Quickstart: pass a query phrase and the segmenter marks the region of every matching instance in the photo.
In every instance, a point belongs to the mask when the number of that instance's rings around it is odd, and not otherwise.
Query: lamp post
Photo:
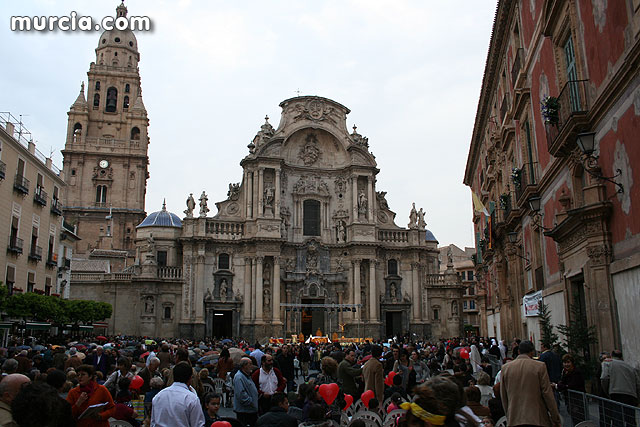
[[[618,177],[622,174],[622,170],[618,168],[615,175],[610,177],[606,177],[600,173],[600,169],[598,162],[599,157],[594,155],[595,147],[595,132],[584,132],[577,135],[576,143],[583,154],[583,167],[592,177],[609,182],[615,185],[618,193],[624,193],[624,188],[623,184],[615,181],[614,179]]]

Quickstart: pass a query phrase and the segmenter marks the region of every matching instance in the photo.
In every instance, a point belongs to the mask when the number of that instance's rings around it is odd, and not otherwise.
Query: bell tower
[[[77,232],[81,240],[76,243],[75,252],[79,257],[86,258],[95,250],[127,250],[132,257],[134,249],[135,228],[145,217],[144,207],[146,190],[149,140],[147,112],[143,103],[138,63],[140,59],[136,38],[132,30],[107,30],[100,36],[96,51],[96,60],[90,64],[87,87],[82,83],[79,95],[68,112],[68,125],[65,147],[62,151],[64,174],[67,185],[64,207],[66,220],[78,226]],[[116,9],[117,17],[126,16],[127,9],[122,2]]]

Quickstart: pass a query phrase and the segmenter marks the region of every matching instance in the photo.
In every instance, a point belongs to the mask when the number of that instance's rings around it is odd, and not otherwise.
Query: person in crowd
[[[121,420],[127,422],[135,427],[139,427],[140,423],[136,418],[136,414],[132,406],[131,401],[133,397],[131,392],[129,389],[131,383],[131,379],[127,377],[122,377],[119,381],[119,388],[120,390],[114,400],[115,406],[115,410],[112,417],[117,420]]]
[[[254,350],[250,353],[250,356],[254,358],[257,362],[257,367],[260,368],[261,366],[262,357],[264,356],[264,352],[262,350],[261,346],[257,341],[254,346]]]
[[[482,370],[481,361],[481,355],[476,345],[472,344],[470,348],[469,357],[468,361],[469,360],[472,370],[473,374],[475,374],[479,371]]]
[[[494,425],[505,415],[504,407],[503,407],[500,395],[500,383],[498,383],[493,386],[493,395],[495,396],[490,399],[487,405],[491,413],[491,419]]]
[[[423,427],[440,426],[445,425],[447,417],[445,412],[446,408],[435,396],[434,391],[429,387],[423,384],[415,389],[415,398],[413,402],[405,402],[400,406],[408,412],[399,420],[399,426],[404,427]]]
[[[104,377],[107,377],[108,367],[109,367],[107,357],[104,353],[103,346],[97,346],[92,355],[91,363],[94,367],[96,372],[101,372]]]
[[[525,340],[520,342],[518,350],[518,356],[515,360],[503,365],[500,383],[501,399],[510,426],[527,425],[545,426],[551,424],[555,426],[561,426],[561,420],[545,364],[533,359],[535,348],[531,341]]]
[[[392,371],[398,374],[395,376],[400,376],[402,379],[402,387],[405,391],[409,390],[409,380],[410,374],[413,369],[412,363],[409,357],[408,351],[404,348],[398,349],[399,353],[398,357],[393,364]],[[414,383],[415,385],[415,378]],[[394,356],[395,359],[395,353]]]
[[[57,390],[61,398],[66,399],[67,394],[62,391],[65,385],[66,381],[66,375],[61,371],[52,367],[47,374],[46,381],[50,386]]]
[[[396,392],[397,393],[393,393],[390,397],[390,401],[386,409],[386,412],[389,413],[393,411],[394,410],[401,409],[400,406],[405,400],[402,398],[401,394]]]
[[[294,391],[295,386],[294,375],[294,368],[293,364],[294,356],[290,346],[285,344],[282,348],[280,353],[276,355],[276,360],[278,364],[278,367],[283,375],[287,381],[287,392]]]
[[[380,401],[376,398],[374,397],[369,400],[369,408],[368,406],[369,411],[379,414],[380,410]]]
[[[477,375],[477,382],[476,387],[481,391],[481,397],[480,401],[481,405],[486,406],[488,405],[488,401],[493,397],[493,390],[490,384],[491,380],[490,375],[483,371],[479,371]]]
[[[465,388],[465,394],[467,405],[473,412],[477,416],[481,418],[490,417],[491,413],[488,407],[485,406],[480,403],[481,397],[481,392],[479,388],[475,386],[470,386]]]
[[[321,359],[321,373],[317,377],[315,382],[317,385],[335,383],[339,383],[338,374],[338,364],[334,358],[330,356],[326,356]]]
[[[308,411],[308,417],[305,425],[309,426],[313,425],[319,427],[331,427],[332,423],[325,418],[325,407],[321,404],[312,404]]]
[[[115,409],[115,405],[111,395],[106,387],[98,384],[95,380],[95,371],[92,365],[80,365],[76,371],[78,375],[78,385],[69,391],[66,399],[72,407],[72,414],[76,421],[78,427],[108,427],[109,423],[108,419],[113,416]],[[105,404],[101,408],[99,412],[95,412],[89,417],[79,418],[90,405]]]
[[[185,361],[181,361],[174,366],[173,371],[173,381],[172,385],[162,390],[152,399],[151,427],[171,427],[175,426],[188,427],[202,427],[205,421],[199,398],[191,386],[191,382],[193,375],[193,370],[190,364]]]
[[[16,425],[13,418],[11,406],[14,399],[24,384],[28,383],[31,381],[26,375],[15,373],[11,373],[2,378],[0,385],[0,426],[14,426]]]
[[[259,414],[263,414],[270,410],[271,406],[271,402],[270,402],[272,395],[278,392],[283,392],[286,386],[286,381],[279,369],[273,366],[274,363],[273,356],[269,354],[265,354],[262,358],[261,364],[261,368],[254,371],[251,377],[258,391]]]
[[[472,410],[467,406],[463,387],[457,382],[454,377],[447,374],[443,374],[432,378],[425,383],[435,394],[444,407],[440,413],[446,416],[444,425],[458,426],[456,425],[469,426],[479,426],[483,421],[474,414]]]
[[[2,377],[16,373],[18,369],[18,362],[16,359],[12,358],[8,358],[3,362],[2,367]]]
[[[295,418],[288,414],[289,406],[289,402],[287,396],[281,392],[277,392],[270,399],[271,407],[268,412],[260,417],[257,422],[256,427],[295,427],[299,424]]]
[[[538,360],[545,363],[547,370],[548,375],[551,383],[558,383],[561,377],[563,368],[563,363],[557,353],[556,353],[543,341],[541,344],[541,353]]]
[[[253,367],[251,359],[247,357],[243,357],[240,361],[239,368],[233,379],[234,395],[234,411],[238,420],[245,426],[254,427],[258,417],[258,390],[251,378]]]
[[[639,371],[623,360],[623,356],[621,350],[613,350],[611,354],[611,360],[603,362],[602,366],[601,383],[603,388],[611,400],[631,406],[637,406],[640,393],[640,375]],[[605,416],[610,412],[611,417],[621,424],[623,420],[628,425],[635,426],[635,410],[624,407],[622,412],[619,408],[609,408],[605,407]]]
[[[408,395],[405,390],[402,386],[402,379],[401,375],[394,375],[392,382],[392,386],[385,388],[384,395],[384,399],[386,400],[394,394],[398,394],[405,400],[409,400]]]
[[[362,368],[358,366],[355,366],[356,358],[356,352],[352,349],[348,349],[345,354],[345,356],[338,366],[338,378],[342,385],[342,389],[345,394],[349,394],[356,397],[358,393],[358,386],[355,379],[361,377],[362,373]]]
[[[104,385],[111,393],[115,398],[120,390],[119,386],[119,382],[122,377],[127,377],[131,379],[135,376],[131,371],[131,363],[129,358],[125,356],[121,356],[117,362],[117,368],[108,378],[105,382]]]
[[[411,361],[413,368],[415,372],[415,380],[416,384],[421,384],[425,381],[429,379],[430,373],[426,363],[422,360],[418,351],[414,349],[411,353]]]
[[[18,366],[17,371],[18,373],[27,374],[31,371],[32,367],[32,360],[28,356],[28,350],[21,350],[15,358],[18,362]]]
[[[69,358],[64,362],[64,366],[65,370],[71,367],[75,370],[83,363],[84,353],[78,352],[76,348],[72,347],[69,352]]]
[[[55,349],[53,356],[53,366],[57,369],[63,371],[65,370],[65,364],[67,357],[66,353],[65,352],[65,348],[62,346],[60,346]]]
[[[234,364],[229,351],[227,348],[223,348],[220,353],[220,355],[217,364],[217,377],[226,381],[227,373],[232,371],[234,367]]]
[[[142,378],[144,382],[140,389],[140,394],[144,395],[151,389],[150,382],[151,378],[159,375],[158,369],[160,365],[160,361],[158,357],[154,356],[148,358],[148,364],[137,374]]]
[[[170,367],[171,363],[171,355],[169,351],[169,344],[165,342],[166,343],[162,343],[160,351],[158,352],[156,356],[160,360],[160,364],[158,368],[161,373],[163,369]]]
[[[567,391],[572,390],[585,393],[585,380],[580,370],[575,367],[575,358],[570,354],[565,354],[562,358],[563,371],[560,379],[557,383],[552,383],[555,387],[557,391],[563,393],[565,401],[568,407],[568,411],[571,416],[574,425],[585,420],[585,409],[582,395],[577,395],[571,394]]]
[[[11,406],[13,418],[17,426],[27,426],[72,427],[76,425],[69,403],[64,399],[60,397],[56,389],[41,381],[24,384],[13,400]],[[4,426],[8,426],[12,424],[1,424]]]
[[[221,395],[217,393],[207,393],[204,397],[204,409],[203,413],[205,418],[205,426],[210,426],[214,422],[220,420],[218,413],[221,405]]]
[[[300,361],[301,373],[303,377],[304,381],[308,381],[309,373],[309,366],[311,359],[309,348],[305,344],[301,344],[298,353],[298,358]]]
[[[382,348],[375,344],[371,349],[371,358],[367,360],[363,367],[363,375],[365,383],[365,391],[369,390],[373,390],[376,398],[379,400],[383,400],[384,394],[384,380],[383,376],[384,370],[382,364],[379,359],[382,354]]]

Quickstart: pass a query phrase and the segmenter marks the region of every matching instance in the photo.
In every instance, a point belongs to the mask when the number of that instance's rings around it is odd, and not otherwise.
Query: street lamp
[[[541,196],[533,196],[528,199],[529,206],[532,212],[533,212],[532,219],[535,226],[540,228],[546,231],[552,230],[552,228],[544,227],[541,220],[542,214],[540,213],[541,207]]]
[[[614,179],[622,174],[621,168],[616,169],[616,174],[611,177],[606,177],[599,172],[600,168],[598,165],[598,161],[599,157],[594,155],[595,147],[595,132],[585,132],[577,135],[576,143],[580,149],[584,156],[583,165],[584,170],[594,177],[614,184],[617,188],[617,193],[624,193],[624,188],[622,184],[615,181]]]
[[[537,196],[533,196],[528,199],[528,202],[531,210],[535,212],[536,212],[540,211],[541,207],[541,197]]]

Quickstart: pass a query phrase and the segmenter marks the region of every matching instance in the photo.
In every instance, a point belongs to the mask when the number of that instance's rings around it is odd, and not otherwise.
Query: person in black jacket
[[[269,411],[260,417],[257,422],[256,427],[297,427],[298,424],[295,418],[287,414],[289,403],[287,397],[284,393],[279,392],[271,395],[271,403],[272,405]]]

